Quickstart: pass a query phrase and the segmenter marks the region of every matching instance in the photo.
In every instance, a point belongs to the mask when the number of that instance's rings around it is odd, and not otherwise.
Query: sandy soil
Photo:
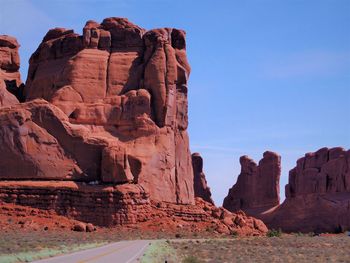
[[[199,240],[169,241],[170,246],[174,248],[178,254],[183,258],[183,262],[191,263],[200,262],[294,262],[350,262],[350,237],[344,234],[316,236],[300,235],[285,235],[278,237],[259,237],[223,239]]]

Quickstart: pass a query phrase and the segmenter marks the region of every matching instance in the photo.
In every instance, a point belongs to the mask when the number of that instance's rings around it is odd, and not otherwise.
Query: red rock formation
[[[138,184],[126,184],[114,186],[98,185],[92,185],[69,181],[65,182],[51,181],[34,182],[30,181],[0,181],[0,197],[7,203],[17,203],[16,211],[26,210],[18,206],[29,206],[38,209],[35,213],[48,215],[46,210],[50,210],[49,216],[55,214],[64,215],[85,222],[89,222],[101,226],[130,225],[140,226],[145,230],[153,228],[154,231],[159,231],[160,224],[164,225],[163,230],[168,231],[175,227],[181,226],[185,228],[195,228],[195,231],[204,231],[208,229],[220,234],[237,234],[245,236],[263,235],[267,232],[267,228],[261,220],[246,216],[243,212],[232,213],[222,208],[218,208],[198,198],[195,205],[180,205],[168,203],[151,201],[148,194]],[[0,208],[0,219],[3,214]],[[10,213],[7,208],[5,214]],[[28,212],[33,216],[32,210]]]
[[[19,71],[20,63],[18,51],[19,45],[16,39],[10,36],[4,35],[0,35],[0,106],[6,106],[18,103],[17,97],[10,92],[16,93],[18,91],[18,87],[22,84]]]
[[[208,202],[212,204],[214,204],[214,203],[211,197],[211,193],[210,188],[207,184],[206,177],[205,179],[205,175],[203,172],[203,160],[199,153],[193,153],[192,156],[192,161],[194,177],[194,191],[195,197],[199,197]]]
[[[278,185],[280,169],[280,158],[275,154],[264,154],[264,158],[260,162],[258,166],[250,159],[245,156],[241,157],[242,171],[237,181],[237,184],[230,189],[229,194],[224,201],[224,207],[231,211],[235,211],[241,209],[249,215],[262,219],[270,228],[281,229],[288,232],[337,232],[350,229],[350,150],[347,151],[339,147],[329,149],[324,147],[313,153],[308,153],[297,161],[296,167],[291,170],[289,174],[289,181],[285,188],[286,198],[284,202],[278,206]],[[259,174],[271,175],[269,181],[263,181],[263,177],[258,177]],[[263,194],[274,193],[275,199],[265,198]]]
[[[116,99],[130,90],[146,89],[151,95],[152,109],[152,117],[160,127],[177,125],[180,130],[187,130],[187,81],[190,71],[186,56],[185,33],[181,30],[165,28],[147,31],[122,18],[107,18],[100,24],[93,21],[88,21],[83,30],[83,37],[70,30],[59,28],[52,29],[47,33],[39,47],[31,58],[25,93],[27,100],[38,98],[43,98],[60,107],[68,116],[74,112],[75,108],[72,103],[99,103],[110,104],[110,100]]]
[[[98,181],[104,183],[137,183],[150,192],[152,200],[186,204],[194,203],[193,182],[193,174],[187,132],[187,80],[190,70],[186,57],[184,32],[176,29],[159,29],[146,31],[125,19],[117,18],[107,18],[100,24],[88,20],[81,36],[70,30],[59,28],[51,29],[31,58],[28,76],[24,92],[27,103],[14,107],[0,109],[0,118],[4,124],[0,129],[3,141],[0,150],[8,154],[0,162],[0,179],[17,179]],[[23,166],[14,165],[21,159]],[[35,99],[45,99],[48,103]]]
[[[83,30],[83,35],[79,35],[70,30],[59,28],[52,29],[46,34],[37,50],[31,57],[28,75],[23,96],[26,102],[0,108],[0,200],[13,204],[51,210],[60,215],[104,226],[132,224],[159,219],[179,218],[183,221],[200,224],[214,225],[220,233],[237,233],[246,235],[258,235],[266,233],[266,226],[259,220],[248,217],[243,213],[234,214],[198,199],[195,205],[193,170],[187,131],[187,81],[190,71],[186,56],[185,31],[167,28],[147,31],[122,18],[107,18],[101,24],[88,20]],[[202,168],[197,166],[199,174],[203,177]],[[210,202],[209,188],[204,185]],[[13,49],[17,52],[18,45],[13,45]]]
[[[263,210],[267,210],[279,204],[279,180],[281,172],[281,160],[279,155],[273,152],[266,151],[263,156],[258,165],[251,159],[247,156],[243,156],[240,158],[241,172],[237,179],[237,183],[230,189],[228,194],[225,198],[222,206],[231,211],[236,211],[241,210],[245,211],[249,214],[258,214]]]
[[[286,231],[319,232],[336,232],[350,229],[350,150],[347,151],[339,147],[329,149],[323,148],[313,153],[308,153],[297,161],[296,167],[291,170],[289,174],[289,182],[286,186],[286,199],[281,206],[267,214],[264,219],[270,227],[279,227]]]

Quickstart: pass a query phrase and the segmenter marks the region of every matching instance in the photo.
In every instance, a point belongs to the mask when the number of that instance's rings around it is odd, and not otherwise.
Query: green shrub
[[[282,231],[281,229],[275,230],[276,229],[272,229],[268,231],[267,236],[270,237],[280,237],[282,235]]]
[[[235,230],[231,231],[232,238],[233,236],[234,238],[239,236],[237,231],[233,231]]]
[[[299,237],[305,236],[305,234],[299,231],[300,232],[296,232],[295,235]]]
[[[188,256],[181,262],[184,263],[201,263],[204,261],[199,260],[197,257],[193,256]]]

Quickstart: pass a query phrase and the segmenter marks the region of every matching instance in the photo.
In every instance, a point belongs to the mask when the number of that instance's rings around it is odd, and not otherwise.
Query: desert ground
[[[18,226],[17,228],[13,227],[2,229],[0,239],[0,262],[26,262],[96,247],[122,240],[138,239],[149,240],[149,246],[139,261],[144,262],[177,262],[191,263],[208,262],[350,262],[350,238],[347,233],[314,235],[313,233],[304,234],[300,233],[287,234],[276,231],[270,232],[264,237],[219,236],[209,231],[204,231],[200,233],[191,233],[184,231],[179,231],[175,233],[148,231],[137,229],[99,228],[94,232],[88,233],[71,231],[67,229],[53,229],[29,228]]]
[[[96,231],[88,232],[71,231],[75,225],[81,222],[61,216],[49,211],[43,211],[27,207],[3,204],[0,211],[0,263],[27,262],[97,247],[123,240],[149,240],[149,245],[140,260],[147,263],[168,262],[183,262],[187,263],[204,262],[350,262],[350,237],[348,232],[336,234],[293,233],[289,234],[270,230],[266,236],[254,236],[242,237],[233,234],[229,235],[220,233],[209,227],[194,228],[182,222],[175,221],[170,218],[165,225],[156,221],[134,225],[108,228],[104,227],[96,227]]]

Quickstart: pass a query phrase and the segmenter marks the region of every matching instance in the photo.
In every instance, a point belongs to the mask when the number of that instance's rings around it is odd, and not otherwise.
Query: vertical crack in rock
[[[112,51],[111,50],[107,51],[109,52],[109,55],[107,61],[107,65],[106,69],[107,67],[106,76],[106,93],[105,93],[107,96],[110,87],[109,86],[109,77],[110,73],[109,71],[110,65],[110,61],[112,53]]]

